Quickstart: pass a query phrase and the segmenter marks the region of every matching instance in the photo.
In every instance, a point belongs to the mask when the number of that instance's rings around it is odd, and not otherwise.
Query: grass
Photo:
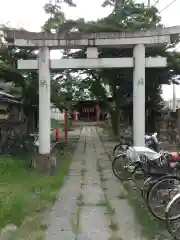
[[[111,126],[106,126],[108,125],[104,126],[102,133],[104,136],[104,137],[108,137],[108,141],[118,141],[119,143],[119,139],[120,135],[116,135],[114,134]]]
[[[108,216],[109,216],[110,220],[109,228],[110,228],[113,233],[112,232],[113,236],[115,231],[116,232],[119,228],[118,227],[117,221],[114,218],[115,213],[115,209],[113,209],[109,200],[105,191],[106,191],[106,185],[105,183],[108,179],[104,177],[103,171],[103,167],[100,164],[98,160],[97,167],[97,171],[99,171],[101,184],[101,188],[102,188],[104,192],[104,196],[105,200],[100,202],[95,205],[99,206],[103,206],[106,207]]]
[[[116,221],[111,219],[111,223],[109,224],[109,228],[113,231],[117,231],[118,230],[118,226]]]
[[[127,199],[128,195],[126,190],[122,187],[121,186],[121,190],[118,196],[116,196],[120,199]]]
[[[83,194],[81,192],[80,195],[77,197],[76,202],[77,206],[79,206],[79,207],[84,205],[83,198]]]
[[[108,205],[107,201],[104,200],[99,202],[95,205],[98,206],[107,206]]]
[[[45,176],[34,172],[30,172],[26,165],[25,161],[17,159],[10,157],[1,157],[0,160],[0,230],[4,227],[9,224],[13,224],[19,227],[26,225],[33,225],[37,226],[39,221],[39,226],[40,230],[45,229],[45,225],[40,223],[39,218],[42,219],[44,212],[53,204],[56,199],[56,196],[64,182],[64,177],[68,171],[72,158],[72,154],[68,151],[66,154],[61,157],[60,161],[60,167],[57,175],[53,176]]]
[[[130,204],[133,208],[137,218],[142,227],[142,231],[143,235],[147,237],[149,239],[153,239],[157,236],[159,232],[159,228],[157,220],[154,219],[148,212],[147,208],[143,199],[140,199],[141,196],[137,195],[137,190],[132,190],[132,188],[130,182],[128,183],[124,183],[123,185],[127,191],[127,199]],[[142,217],[143,215],[143,219]]]
[[[77,236],[81,230],[80,229],[80,220],[81,208],[84,204],[83,188],[85,179],[85,160],[83,159],[81,163],[83,167],[81,170],[82,170],[81,173],[81,183],[80,187],[81,185],[80,193],[76,200],[77,211],[76,214],[76,223],[74,229],[74,231],[76,235]]]

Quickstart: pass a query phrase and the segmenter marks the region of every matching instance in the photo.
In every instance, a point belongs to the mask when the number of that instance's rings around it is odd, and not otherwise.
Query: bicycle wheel
[[[166,219],[165,214],[165,209],[170,200],[180,191],[180,177],[176,176],[170,176],[166,175],[157,180],[150,188],[148,192],[147,202],[149,211],[150,211],[153,216],[160,220],[164,220]]]
[[[120,144],[116,145],[113,149],[113,156],[115,157],[119,154],[124,153],[126,148],[125,145]]]
[[[129,164],[129,160],[127,159],[125,154],[121,154],[117,155],[114,159],[112,163],[112,169],[115,176],[122,181],[124,181],[131,180],[133,175],[134,174],[136,170],[136,166],[130,167]]]
[[[168,204],[165,210],[166,222],[167,229],[170,234],[174,239],[179,240],[180,238],[180,192],[173,197],[173,198]]]
[[[152,176],[148,178],[147,178],[144,183],[141,189],[142,195],[143,198],[147,201],[149,193],[153,185],[162,179],[165,179],[163,178],[167,176],[158,177]]]

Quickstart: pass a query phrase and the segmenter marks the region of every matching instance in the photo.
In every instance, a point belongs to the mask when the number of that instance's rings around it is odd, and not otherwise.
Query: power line
[[[160,0],[155,0],[157,1],[153,4],[153,8],[154,7],[158,4]]]
[[[174,3],[178,0],[174,0],[165,7],[161,10],[160,9],[160,13],[168,8]]]

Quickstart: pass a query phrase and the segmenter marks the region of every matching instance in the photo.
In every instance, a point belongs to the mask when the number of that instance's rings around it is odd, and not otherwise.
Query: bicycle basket
[[[167,159],[163,156],[158,157],[160,158],[152,159],[150,160],[146,155],[142,154],[140,154],[139,157],[142,164],[142,168],[144,172],[150,175],[162,175],[166,174],[168,170],[168,165],[169,167]]]

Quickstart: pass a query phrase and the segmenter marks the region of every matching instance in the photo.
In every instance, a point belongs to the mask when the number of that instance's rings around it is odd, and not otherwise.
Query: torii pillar
[[[50,69],[50,51],[48,47],[40,47],[39,50],[39,57],[38,61],[39,69],[39,154],[42,155],[48,155],[50,152],[50,147],[51,131],[50,133],[51,125],[51,107],[50,102],[51,104],[51,95],[50,97],[51,92],[50,87],[51,89]]]
[[[143,44],[139,44],[134,47],[134,52],[133,50],[134,56],[134,64],[133,85],[133,137],[134,145],[137,146],[144,146],[145,144],[144,136],[145,134],[145,73],[146,65],[145,60],[146,62],[145,55],[145,45]]]

